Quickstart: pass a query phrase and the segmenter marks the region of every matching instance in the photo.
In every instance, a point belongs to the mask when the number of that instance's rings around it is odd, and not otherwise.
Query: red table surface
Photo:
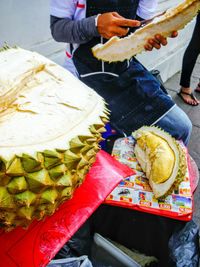
[[[6,234],[2,229],[0,232],[0,267],[39,267],[46,266],[47,264],[78,229],[90,216],[103,201],[107,196],[123,178],[132,175],[133,171],[128,167],[122,164],[117,161],[104,151],[100,151],[97,155],[96,162],[94,163],[83,184],[76,190],[72,199],[65,202],[59,208],[52,216],[48,217],[43,221],[34,221],[26,231],[20,227],[19,227]]]

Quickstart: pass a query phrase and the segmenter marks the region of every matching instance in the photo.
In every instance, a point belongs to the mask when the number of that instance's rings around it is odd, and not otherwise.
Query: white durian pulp
[[[0,129],[0,153],[1,157],[8,160],[14,155],[20,155],[24,153],[34,156],[34,152],[55,149],[66,150],[69,146],[69,142],[74,136],[81,135],[90,135],[89,126],[98,123],[102,124],[100,117],[103,113],[105,105],[104,100],[91,89],[81,82],[65,69],[44,57],[35,53],[18,48],[16,49],[9,49],[0,53]]]

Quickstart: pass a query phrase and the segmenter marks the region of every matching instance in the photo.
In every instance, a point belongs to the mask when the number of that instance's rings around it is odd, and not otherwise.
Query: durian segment
[[[104,126],[108,121],[108,112],[104,100],[91,89],[82,83],[67,71],[49,60],[38,54],[18,48],[7,48],[0,51],[0,153],[0,226],[8,231],[17,226],[27,227],[35,219],[40,220],[53,213],[62,202],[71,198],[75,189],[81,184],[95,159],[96,155],[100,148],[99,143],[102,139],[101,133],[105,130]]]
[[[126,59],[129,59],[135,55],[141,53],[145,49],[144,47],[148,39],[151,38],[157,34],[161,34],[166,37],[171,36],[172,32],[176,30],[180,30],[184,28],[186,24],[190,22],[194,18],[198,12],[200,8],[200,0],[186,0],[177,6],[168,10],[164,15],[157,17],[150,23],[143,27],[135,31],[135,33],[123,38],[114,37],[104,44],[98,44],[92,48],[93,55],[97,58],[101,60],[110,62],[123,61]]]
[[[141,137],[138,137],[137,142],[137,146],[144,151],[146,150],[146,154],[145,161],[146,159],[146,164],[143,163],[143,168],[148,177],[155,183],[159,184],[167,180],[171,175],[174,168],[175,158],[174,152],[173,151],[166,140],[155,133],[156,132],[152,133],[149,131],[148,132],[144,132]],[[144,161],[141,157],[139,158],[143,161]],[[136,146],[136,151],[138,151],[137,147]]]
[[[167,133],[160,129],[156,127],[149,127],[145,126],[133,133],[133,136],[136,140],[135,150],[134,151],[138,161],[140,164],[142,169],[145,173],[147,178],[149,179],[149,183],[154,193],[156,198],[166,197],[170,193],[177,188],[181,181],[185,178],[186,172],[186,156],[184,150],[178,142]]]
[[[174,176],[172,176],[165,182],[160,184],[156,184],[150,181],[150,185],[152,188],[156,198],[165,198],[176,190],[178,189],[179,185],[184,179],[186,175],[186,170],[187,166],[186,157],[185,153],[180,145],[179,144],[177,148],[179,151],[179,168],[175,178],[175,173],[174,171]]]

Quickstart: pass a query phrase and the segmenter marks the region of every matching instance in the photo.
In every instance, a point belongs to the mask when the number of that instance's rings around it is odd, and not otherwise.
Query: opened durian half
[[[178,188],[179,184],[185,178],[186,172],[186,153],[184,149],[179,142],[174,139],[174,138],[164,131],[156,127],[150,127],[144,126],[133,133],[133,137],[136,139],[136,143],[134,151],[137,159],[139,163],[147,178],[156,198],[164,198]]]
[[[23,227],[28,226],[33,219],[41,220],[47,215],[51,215],[63,201],[72,197],[74,189],[83,182],[85,176],[94,161],[99,148],[98,143],[102,140],[101,133],[105,130],[104,125],[108,120],[108,113],[103,99],[84,84],[63,68],[44,57],[36,53],[17,48],[3,48],[0,53],[0,226],[8,230],[19,225]]]

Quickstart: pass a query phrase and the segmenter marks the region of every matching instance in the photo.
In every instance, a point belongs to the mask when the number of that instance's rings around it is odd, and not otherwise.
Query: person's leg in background
[[[184,54],[182,66],[182,70],[180,82],[181,89],[180,90],[179,96],[187,103],[193,105],[198,105],[199,101],[197,99],[193,98],[193,95],[186,95],[192,93],[192,89],[190,87],[190,81],[193,70],[197,59],[199,54],[200,54],[200,14],[198,14],[195,27],[194,30],[191,40]]]
[[[175,138],[179,140],[182,140],[186,146],[188,145],[190,138],[192,130],[192,124],[185,112],[176,105],[167,113],[167,114],[158,121],[155,125],[161,128],[170,134]]]

